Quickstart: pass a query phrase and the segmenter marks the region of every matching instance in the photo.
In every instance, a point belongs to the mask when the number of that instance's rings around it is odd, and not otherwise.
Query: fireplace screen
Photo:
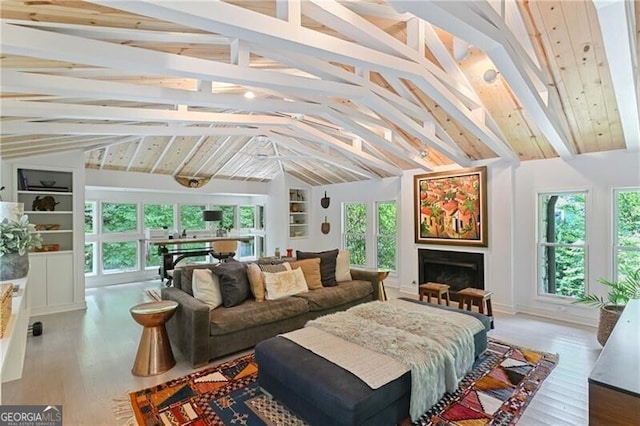
[[[449,285],[452,299],[457,300],[456,295],[458,291],[468,287],[484,289],[484,255],[480,253],[459,252],[435,250],[423,249],[419,249],[419,275],[420,283],[433,282],[441,283]]]

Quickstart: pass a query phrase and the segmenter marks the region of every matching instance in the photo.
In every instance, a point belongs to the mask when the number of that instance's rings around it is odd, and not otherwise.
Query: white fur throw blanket
[[[322,317],[307,323],[306,327],[317,328],[325,333],[315,333],[319,340],[327,333],[351,343],[347,350],[336,343],[326,347],[319,342],[311,343],[314,339],[314,332],[297,335],[293,332],[284,336],[354,374],[374,389],[400,376],[409,369],[412,377],[410,417],[415,421],[441,398],[446,391],[453,392],[465,374],[471,369],[474,358],[473,334],[484,328],[481,322],[471,316],[439,309],[420,304],[399,300],[393,300],[386,302],[373,302],[356,306],[346,311]],[[364,363],[371,351],[393,358],[394,362]],[[385,376],[389,379],[382,384],[379,380]],[[357,350],[358,346],[366,349],[367,353]]]

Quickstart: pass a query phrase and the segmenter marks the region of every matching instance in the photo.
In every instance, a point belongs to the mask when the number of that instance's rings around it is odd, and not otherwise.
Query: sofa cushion
[[[305,300],[294,297],[287,297],[287,298],[259,303],[254,300],[248,300],[241,304],[230,308],[221,307],[211,311],[209,316],[211,323],[210,329],[211,335],[221,335],[237,331],[244,330],[284,320],[306,314],[309,310],[309,305]]]
[[[192,264],[178,267],[174,270],[174,274],[173,285],[178,288],[190,295],[193,296],[193,285],[192,281],[193,275],[193,271],[197,269],[208,269],[213,271],[217,264]]]
[[[304,275],[307,286],[309,290],[314,290],[323,288],[321,279],[320,266],[320,258],[310,258],[312,259],[296,260],[298,261],[289,262],[291,269],[301,268]]]
[[[328,287],[318,290],[300,294],[292,297],[297,298],[301,298],[307,301],[309,305],[309,310],[313,312],[337,307],[361,298],[365,297],[373,292],[373,290],[370,282],[366,281],[353,280],[339,283],[336,286]]]
[[[246,270],[246,265],[235,260],[220,264],[212,270],[219,278],[224,307],[230,307],[238,305],[249,298],[250,292],[250,287]]]
[[[263,273],[266,291],[266,300],[276,300],[297,294],[309,291],[301,268],[295,268],[297,269],[274,273],[264,272]]]
[[[337,256],[336,263],[336,281],[339,282],[347,281],[351,281],[352,279],[350,272],[350,250],[340,250]]]
[[[334,250],[319,252],[304,252],[297,250],[296,255],[297,259],[320,258],[320,267],[322,286],[328,287],[337,285],[336,276],[336,262],[339,249],[334,249]]]
[[[221,292],[219,279],[217,275],[213,274],[211,270],[206,268],[204,269],[194,269],[192,281],[194,297],[199,300],[208,305],[210,309],[214,309],[222,305],[223,301]]]

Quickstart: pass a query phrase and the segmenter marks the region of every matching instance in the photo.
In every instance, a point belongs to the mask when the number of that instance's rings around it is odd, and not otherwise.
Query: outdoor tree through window
[[[615,250],[615,279],[622,282],[629,273],[640,269],[640,189],[621,189],[614,191],[615,230],[614,234],[615,238],[614,244]]]
[[[377,268],[394,271],[396,270],[397,226],[397,206],[396,201],[376,202],[377,212]]]
[[[583,296],[585,291],[586,235],[586,192],[574,193],[540,194],[538,200],[539,217],[538,226],[539,294],[558,295],[562,296],[577,297]]]
[[[344,205],[344,245],[345,249],[350,251],[350,261],[351,265],[366,266],[366,239],[367,217],[367,209],[365,203],[348,203]]]

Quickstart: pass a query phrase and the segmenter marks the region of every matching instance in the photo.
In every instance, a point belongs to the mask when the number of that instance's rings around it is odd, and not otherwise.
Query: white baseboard
[[[30,308],[30,319],[37,316],[47,315],[52,314],[71,311],[80,310],[86,310],[87,307],[86,302],[81,302],[79,303],[67,304],[63,305],[47,307],[35,308]]]

